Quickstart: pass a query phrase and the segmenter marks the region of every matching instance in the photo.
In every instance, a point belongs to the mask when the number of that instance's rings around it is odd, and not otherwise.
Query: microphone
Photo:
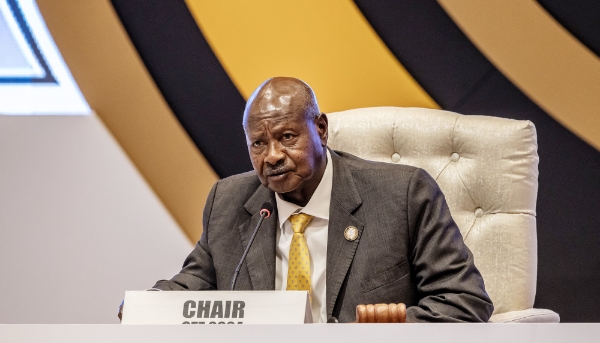
[[[235,287],[236,281],[242,265],[245,259],[259,229],[264,219],[270,217],[273,210],[273,206],[270,202],[266,202],[262,204],[261,209],[259,213],[260,214],[260,218],[255,229],[252,234],[250,238],[247,246],[244,251],[240,261],[235,270],[231,282],[230,290],[233,291]]]

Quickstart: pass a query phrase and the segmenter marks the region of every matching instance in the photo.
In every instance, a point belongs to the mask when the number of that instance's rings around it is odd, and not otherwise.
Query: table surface
[[[53,324],[8,324],[0,325],[0,342],[6,343],[21,342],[109,342],[113,343],[142,341],[147,342],[186,342],[202,340],[210,342],[268,342],[285,339],[286,343],[351,342],[375,343],[375,341],[403,341],[424,343],[429,342],[473,342],[506,343],[529,342],[567,342],[571,343],[592,342],[600,342],[600,323],[526,324],[512,324],[329,324],[283,325],[117,325],[81,324],[77,325]]]

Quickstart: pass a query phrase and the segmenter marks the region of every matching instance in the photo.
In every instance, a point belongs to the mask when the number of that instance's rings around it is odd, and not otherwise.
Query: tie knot
[[[312,219],[314,217],[304,213],[300,213],[298,214],[294,214],[289,217],[293,232],[303,234],[306,228]]]

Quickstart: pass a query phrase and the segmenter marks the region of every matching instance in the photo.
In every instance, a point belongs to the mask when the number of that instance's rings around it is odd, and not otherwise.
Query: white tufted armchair
[[[452,216],[459,227],[466,244],[473,253],[476,265],[484,278],[486,289],[496,308],[489,322],[560,322],[559,315],[553,311],[533,308],[536,289],[537,263],[536,209],[538,166],[536,127],[531,122],[481,116],[466,116],[447,111],[417,108],[377,107],[351,110],[329,114],[329,145],[332,149],[344,151],[369,160],[405,164],[422,168],[435,178],[446,197]]]

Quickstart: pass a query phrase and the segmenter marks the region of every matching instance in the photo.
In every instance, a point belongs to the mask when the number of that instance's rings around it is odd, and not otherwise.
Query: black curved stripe
[[[436,2],[432,0],[407,0],[403,1],[385,0],[378,1],[356,0],[356,4],[380,37],[401,63],[442,108],[452,109],[462,102],[487,74],[495,68],[478,51]]]
[[[575,1],[553,0],[538,0],[538,3],[566,29],[582,43],[598,56],[600,56],[600,2],[596,0],[581,0]]]
[[[511,83],[485,58],[434,0],[381,0],[377,1],[355,0],[362,13],[389,48],[419,83],[443,108],[466,114],[490,115],[508,118],[531,120],[537,126],[540,161],[539,189],[537,208],[538,246],[538,286],[535,306],[554,310],[561,314],[561,321],[589,322],[600,321],[600,293],[596,291],[600,278],[600,231],[596,228],[600,227],[600,153],[581,140],[549,116]]]
[[[165,99],[184,128],[219,176],[224,177],[250,170],[251,166],[247,151],[241,120],[245,102],[217,59],[201,32],[184,1],[138,0],[112,0],[113,5],[138,52]]]

